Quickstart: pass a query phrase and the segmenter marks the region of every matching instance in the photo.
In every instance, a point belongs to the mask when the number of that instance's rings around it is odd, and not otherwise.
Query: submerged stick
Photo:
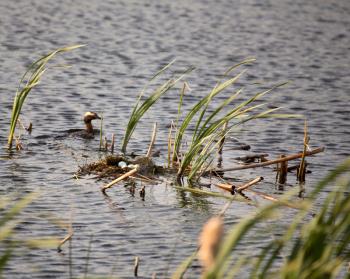
[[[219,172],[231,171],[247,169],[254,168],[262,167],[282,162],[287,161],[294,160],[302,157],[304,153],[297,153],[299,154],[295,154],[287,156],[286,157],[273,160],[270,160],[265,162],[252,164],[236,167],[229,168],[217,170],[213,169],[208,171],[207,173],[210,172],[221,171]],[[305,156],[310,156],[319,153],[323,152],[325,149],[324,147],[320,147],[310,151],[305,151]]]
[[[149,158],[151,157],[152,150],[155,142],[157,129],[157,123],[154,123],[152,135],[150,144],[147,152],[146,157]]]
[[[101,190],[103,193],[104,194],[107,189],[111,187],[115,184],[131,176],[137,172],[139,168],[139,165],[136,165],[136,167],[128,172],[122,175],[108,184],[102,187]]]

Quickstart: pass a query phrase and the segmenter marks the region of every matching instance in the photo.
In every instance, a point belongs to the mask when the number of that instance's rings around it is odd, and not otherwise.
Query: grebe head
[[[97,113],[93,112],[86,112],[84,115],[84,122],[86,126],[86,129],[88,133],[93,133],[93,127],[91,123],[92,120],[97,119],[101,119],[101,118]]]

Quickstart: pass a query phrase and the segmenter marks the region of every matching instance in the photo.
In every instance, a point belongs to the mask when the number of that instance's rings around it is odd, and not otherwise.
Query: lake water
[[[1,0],[0,6],[0,144],[5,147],[13,99],[19,79],[29,64],[43,54],[58,47],[80,43],[88,46],[60,56],[55,63],[69,63],[73,68],[50,68],[43,78],[42,84],[32,91],[23,108],[21,119],[26,124],[33,121],[34,129],[31,137],[23,135],[24,150],[9,156],[5,148],[0,150],[0,195],[9,195],[14,199],[34,190],[42,195],[22,213],[23,223],[17,228],[17,237],[24,238],[53,236],[63,238],[67,232],[40,214],[52,214],[67,222],[72,221],[75,234],[72,241],[71,258],[73,276],[83,276],[90,242],[89,274],[106,276],[112,273],[120,278],[132,278],[134,257],[140,256],[139,275],[149,279],[154,272],[158,278],[168,278],[177,265],[196,249],[197,237],[204,222],[221,210],[226,201],[181,193],[165,183],[146,186],[146,200],[131,196],[128,189],[120,184],[109,191],[109,198],[103,196],[99,189],[108,181],[98,181],[88,177],[77,180],[71,178],[80,165],[97,160],[101,155],[98,151],[99,140],[86,141],[69,139],[54,139],[62,130],[82,127],[82,115],[87,111],[104,112],[104,129],[108,137],[114,132],[119,143],[137,95],[153,74],[172,59],[177,59],[170,72],[177,72],[193,65],[198,68],[187,77],[191,90],[186,96],[184,109],[189,109],[198,98],[209,91],[227,68],[247,57],[256,57],[257,61],[242,80],[242,84],[250,84],[243,96],[251,96],[258,86],[252,83],[261,82],[268,86],[285,81],[291,81],[289,85],[266,96],[266,102],[271,106],[284,106],[283,112],[307,115],[311,147],[326,146],[326,152],[309,159],[311,173],[307,177],[306,192],[335,165],[350,155],[350,50],[350,2],[346,0],[332,1],[319,0],[245,1],[79,1]],[[269,153],[270,158],[301,151],[303,141],[303,120],[271,120],[257,120],[243,126],[232,135],[252,146],[252,152]],[[54,249],[18,249],[5,271],[5,278],[66,278],[70,276],[68,243],[60,254]],[[171,91],[151,109],[136,130],[128,149],[146,153],[153,123],[157,120],[160,129],[155,148],[166,151],[167,126],[176,117],[180,83],[176,90]],[[274,174],[269,168],[228,173],[243,182],[261,175],[266,179],[256,189],[277,195],[284,191],[276,190]],[[232,204],[225,217],[226,228],[256,210],[253,206],[238,202]],[[258,250],[263,243],[257,237],[244,240],[240,253],[244,253]],[[231,167],[240,153],[232,151],[225,153],[224,167]],[[271,234],[267,226],[253,232],[266,240],[270,240]],[[196,262],[188,274],[188,278],[197,278],[200,271]],[[286,190],[291,189],[296,183],[294,175],[289,175]],[[292,210],[286,210],[286,223],[296,213]]]

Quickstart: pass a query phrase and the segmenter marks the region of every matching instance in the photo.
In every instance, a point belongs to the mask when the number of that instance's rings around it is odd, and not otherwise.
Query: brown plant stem
[[[124,174],[119,177],[108,184],[102,187],[101,190],[103,194],[107,194],[104,192],[109,188],[113,186],[115,184],[131,176],[137,172],[139,168],[138,164],[135,168]]]
[[[213,172],[215,173],[217,171],[222,172],[240,170],[254,168],[262,167],[286,161],[294,160],[302,157],[304,153],[297,153],[299,154],[295,154],[287,156],[286,157],[273,160],[269,160],[265,162],[252,164],[236,167],[229,168],[217,170],[213,169],[206,172],[208,173]],[[323,152],[325,149],[324,147],[320,147],[312,150],[311,151],[307,151],[305,152],[305,156],[310,156],[319,153]]]

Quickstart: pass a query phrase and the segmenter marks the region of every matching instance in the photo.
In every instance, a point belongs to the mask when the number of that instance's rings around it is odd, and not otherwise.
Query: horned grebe
[[[101,119],[101,118],[97,113],[93,112],[86,112],[84,116],[84,122],[86,126],[86,132],[93,135],[94,133],[93,127],[91,121],[95,119]]]
[[[71,129],[67,131],[66,132],[66,136],[74,137],[79,138],[90,139],[94,138],[94,134],[98,134],[99,132],[99,130],[94,129],[92,124],[92,120],[97,119],[101,119],[101,118],[97,113],[93,112],[86,112],[83,119],[85,124],[85,129]],[[59,136],[58,138],[65,137],[63,136]]]

